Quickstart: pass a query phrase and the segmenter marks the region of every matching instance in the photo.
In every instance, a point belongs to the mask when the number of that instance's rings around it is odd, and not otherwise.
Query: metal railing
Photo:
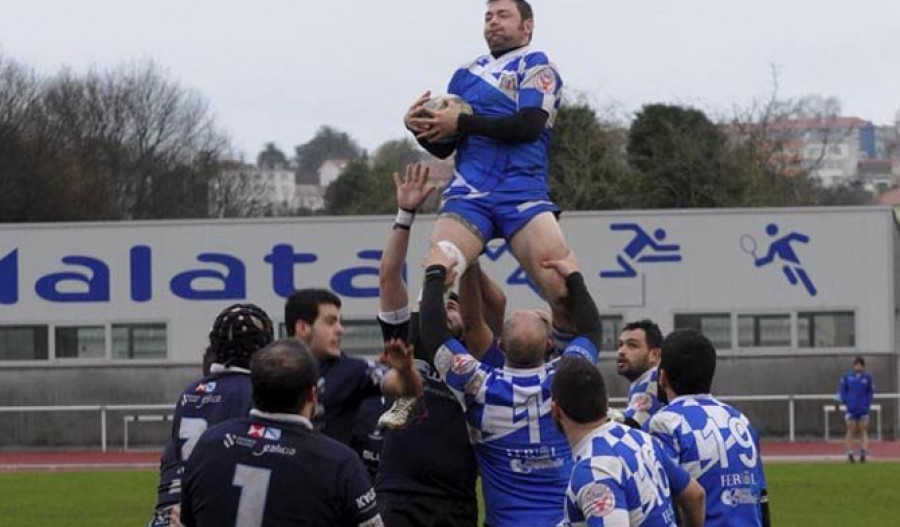
[[[125,411],[151,411],[171,413],[174,408],[172,403],[166,404],[108,405],[37,406],[0,406],[0,413],[32,413],[55,412],[99,412],[100,418],[101,446],[103,453],[108,450],[108,433],[107,418],[109,412]],[[788,429],[790,442],[796,442],[796,401],[823,401],[829,405],[835,405],[834,394],[811,394],[779,395],[735,395],[717,396],[718,399],[727,402],[786,402],[788,407]],[[875,394],[875,400],[893,400],[900,401],[900,393]],[[617,404],[626,402],[626,398],[612,397],[609,402]],[[884,416],[878,422],[879,428]]]

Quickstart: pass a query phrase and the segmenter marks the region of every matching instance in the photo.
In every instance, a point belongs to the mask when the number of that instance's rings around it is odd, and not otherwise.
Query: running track
[[[88,470],[157,470],[160,452],[142,450],[105,452],[84,450],[80,451],[0,451],[0,471],[65,471]],[[799,442],[795,443],[768,441],[764,441],[762,447],[763,458],[768,462],[811,462],[844,461],[843,445],[839,442]],[[900,461],[900,441],[871,441],[869,454],[871,461]]]

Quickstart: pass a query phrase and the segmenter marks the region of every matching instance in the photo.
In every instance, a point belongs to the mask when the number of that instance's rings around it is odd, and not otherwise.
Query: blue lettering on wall
[[[87,267],[91,272],[91,277],[76,271],[52,273],[40,278],[35,285],[35,290],[38,296],[53,302],[108,302],[110,298],[110,275],[108,266],[101,260],[85,256],[74,255],[61,258],[64,264]],[[80,292],[70,292],[60,291],[58,286],[62,283],[69,281],[82,282],[86,287],[86,291]]]
[[[170,283],[171,290],[175,295],[185,299],[196,300],[237,300],[246,298],[246,288],[245,267],[242,261],[233,256],[221,253],[202,253],[197,256],[197,261],[221,264],[227,268],[227,274],[219,271],[210,269],[202,269],[183,272],[173,277]],[[222,289],[194,289],[193,281],[199,279],[213,279],[221,281]]]
[[[312,263],[318,260],[317,255],[310,253],[295,253],[292,245],[286,244],[280,244],[273,246],[271,253],[264,257],[264,261],[272,265],[272,279],[273,289],[276,294],[282,298],[286,298],[296,290],[294,279],[294,268],[295,264],[306,263]]]
[[[133,246],[130,251],[131,263],[131,299],[136,302],[145,302],[151,300],[152,296],[152,272],[151,259],[152,255],[150,246]]]
[[[0,260],[0,304],[12,305],[18,302],[18,248],[9,253]]]
[[[333,275],[330,284],[332,289],[339,295],[354,298],[371,298],[378,297],[379,291],[379,287],[359,287],[354,284],[354,280],[359,277],[366,276],[375,276],[377,285],[378,282],[379,270],[378,266],[371,266],[366,266],[352,267],[338,272]],[[365,260],[372,260],[379,262],[383,252],[379,250],[364,250],[357,253],[358,258]]]

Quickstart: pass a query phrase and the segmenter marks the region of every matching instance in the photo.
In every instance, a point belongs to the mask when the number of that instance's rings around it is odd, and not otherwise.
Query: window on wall
[[[762,315],[750,314],[739,314],[738,319],[738,343],[740,347],[789,347],[791,343],[791,318],[789,314],[766,314]]]
[[[18,325],[16,326],[0,326],[0,360],[48,360],[48,325]]]
[[[732,345],[731,315],[727,313],[705,313],[703,314],[676,314],[674,317],[674,325],[675,329],[693,329],[700,332],[710,340],[717,349],[731,349]]]
[[[139,323],[135,324],[112,324],[112,359],[161,359],[166,357],[167,343],[167,329],[164,323],[154,324]]]
[[[805,348],[850,347],[855,347],[855,313],[847,311],[848,312],[798,312],[798,347]]]
[[[344,328],[342,339],[341,347],[344,352],[351,355],[378,355],[382,353],[383,347],[383,339],[381,329],[376,320],[343,320],[342,324]]]
[[[55,328],[55,350],[56,358],[104,358],[106,351],[106,331],[104,326],[65,327],[59,326]]]
[[[618,337],[622,330],[624,324],[622,315],[603,315],[600,317],[602,329],[601,351],[614,351],[618,349]]]

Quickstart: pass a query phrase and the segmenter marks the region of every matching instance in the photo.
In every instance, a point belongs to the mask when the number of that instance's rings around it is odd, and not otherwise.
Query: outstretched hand
[[[410,211],[417,211],[428,198],[434,190],[434,186],[428,184],[430,170],[428,166],[422,163],[409,164],[405,168],[405,172],[402,176],[395,172],[393,176],[396,192],[397,205],[401,208]]]
[[[384,351],[379,359],[380,362],[396,370],[408,370],[413,368],[413,345],[408,345],[401,339],[395,338],[386,341]]]
[[[553,269],[564,278],[568,277],[572,273],[580,270],[580,265],[573,251],[570,249],[564,258],[556,260],[545,260],[541,262],[541,267],[549,269]]]

